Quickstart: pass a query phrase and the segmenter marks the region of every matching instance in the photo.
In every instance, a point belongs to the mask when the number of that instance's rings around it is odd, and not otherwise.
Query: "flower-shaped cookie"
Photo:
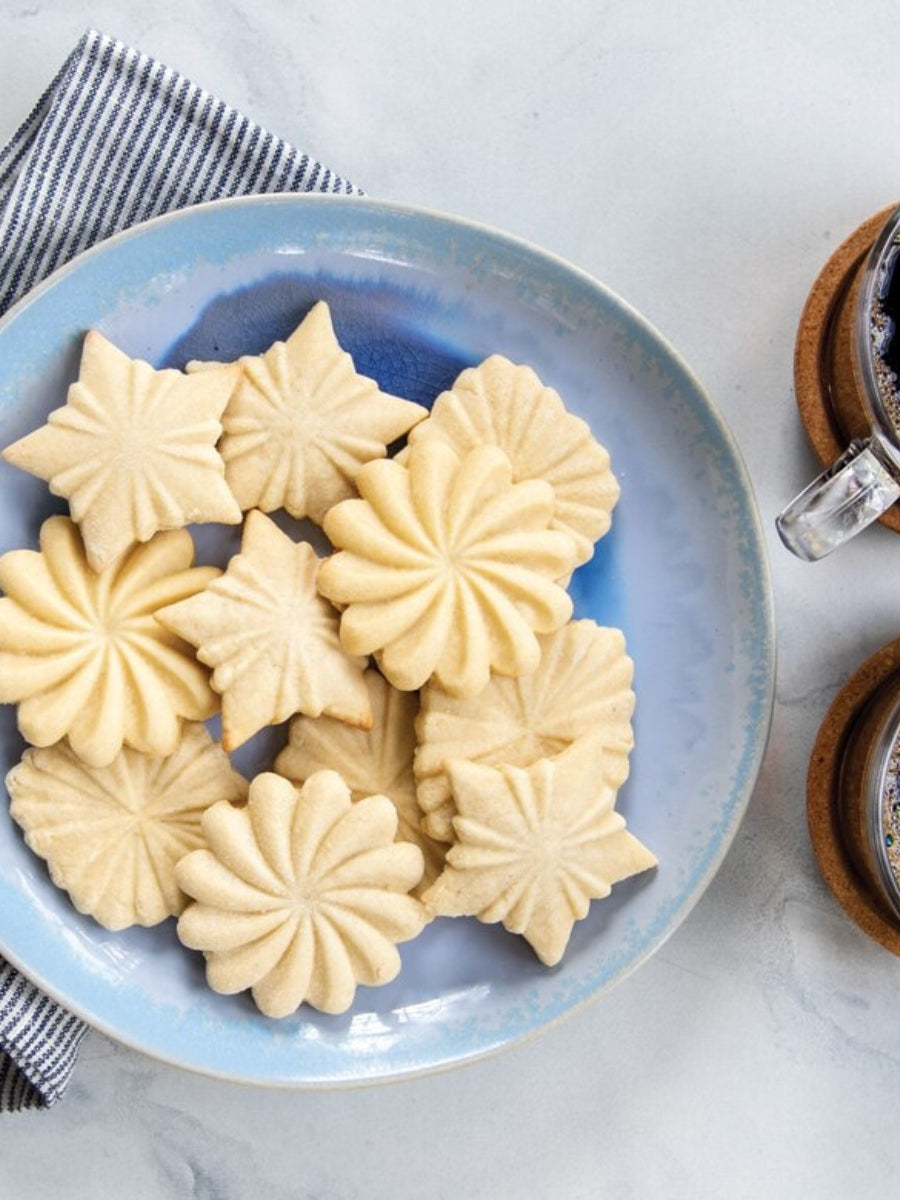
[[[134,541],[146,542],[156,531],[176,529],[197,522],[239,523],[242,514],[226,483],[224,464],[215,446],[222,430],[220,418],[239,374],[236,368],[191,377],[172,369],[156,370],[146,362],[130,358],[95,330],[85,336],[78,380],[69,388],[66,405],[51,413],[45,425],[2,451],[8,462],[48,481],[52,492],[68,499],[72,517],[79,525],[91,567],[100,571],[115,561]]]
[[[219,448],[226,465],[226,479],[242,509],[258,508],[266,513],[282,507],[298,518],[308,516],[320,524],[328,507],[356,493],[353,480],[363,462],[386,456],[386,447],[428,414],[422,406],[380,391],[374,381],[356,372],[352,359],[336,339],[328,305],[320,300],[285,342],[276,342],[262,355],[238,359],[241,374],[223,418],[224,435]],[[188,363],[188,371],[211,365]]]
[[[48,746],[67,736],[74,753],[93,766],[109,765],[125,744],[151,755],[169,756],[178,746],[182,720],[204,720],[218,710],[218,698],[209,685],[209,672],[197,661],[192,647],[163,628],[154,617],[158,609],[198,592],[220,572],[212,567],[192,567],[194,546],[187,530],[167,531],[136,547],[100,574],[89,566],[77,527],[67,517],[55,516],[44,522],[40,532],[40,551],[13,550],[0,557],[0,586],[7,595],[0,601],[0,703],[18,703],[18,727],[31,745]]]
[[[259,730],[301,712],[314,716],[325,714],[367,729],[372,720],[363,676],[365,661],[349,657],[341,648],[338,635],[338,613],[316,592],[315,579],[319,560],[308,543],[294,543],[270,518],[255,510],[247,515],[240,553],[231,558],[225,573],[199,594],[157,613],[158,619],[166,627],[198,648],[198,659],[214,669],[211,685],[222,695],[223,745],[230,752]]]
[[[619,498],[619,485],[611,469],[608,451],[594,438],[587,422],[567,411],[557,391],[544,385],[532,368],[515,364],[497,353],[461,373],[450,390],[438,396],[427,420],[410,432],[410,445],[432,438],[440,438],[462,454],[477,444],[492,443],[502,447],[512,462],[514,480],[544,479],[553,486],[556,499],[552,526],[569,532],[577,543],[577,566],[592,558],[595,542],[609,529],[612,510]]]
[[[423,852],[426,867],[421,887],[429,886],[443,865],[444,847],[424,834],[421,825],[423,815],[417,800],[413,764],[416,741],[414,723],[418,708],[418,695],[393,688],[377,670],[369,669],[365,674],[373,721],[371,730],[363,731],[326,717],[314,719],[300,715],[292,719],[287,745],[275,759],[275,771],[299,784],[318,770],[329,769],[339,772],[351,790],[354,801],[375,793],[388,796],[395,804],[398,814],[398,838],[416,843]]]
[[[553,757],[579,737],[592,734],[603,739],[605,780],[617,788],[626,780],[633,741],[632,717],[635,699],[632,689],[633,667],[622,632],[587,619],[570,622],[554,634],[540,638],[541,660],[535,673],[518,679],[492,678],[485,690],[474,698],[455,698],[433,683],[422,689],[421,708],[416,721],[417,741],[414,764],[425,829],[438,840],[453,841],[452,817],[455,811],[444,763],[455,757],[492,766],[503,764],[526,767],[541,757]]]
[[[625,820],[614,808],[616,791],[603,777],[603,743],[584,737],[553,759],[540,759],[527,769],[509,766],[491,767],[455,760],[447,765],[458,814],[453,819],[457,841],[449,850],[444,871],[422,898],[433,915],[472,915],[487,923],[501,922],[508,931],[524,935],[543,963],[551,967],[561,960],[575,922],[587,916],[591,900],[607,897],[613,884],[656,865],[656,857],[625,828]]]
[[[180,887],[197,901],[188,906],[177,924],[181,942],[206,954],[208,983],[217,992],[231,994],[250,988],[258,1008],[270,1017],[291,1015],[305,1001],[325,1013],[342,1013],[352,1004],[357,984],[382,985],[395,978],[401,966],[396,944],[418,935],[426,918],[421,904],[407,893],[421,880],[422,852],[409,842],[394,842],[398,814],[385,796],[370,796],[353,804],[348,788],[337,773],[323,770],[311,776],[299,790],[283,777],[268,772],[253,779],[245,809],[221,803],[208,810],[202,822],[209,847],[183,857],[176,870]]]
[[[201,817],[204,810],[217,801],[243,801],[248,785],[231,767],[227,757],[201,723],[189,723],[174,754],[164,758],[147,756],[126,747],[107,767],[93,768],[81,761],[64,742],[44,749],[29,749],[6,777],[12,816],[23,829],[28,847],[47,861],[53,883],[68,891],[76,908],[110,930],[119,930],[135,924],[150,926],[182,911],[186,899],[175,881],[175,865],[183,855],[202,846]]]
[[[550,633],[571,617],[572,600],[556,581],[573,568],[576,544],[568,533],[548,528],[555,504],[551,486],[540,480],[512,483],[510,460],[497,446],[478,446],[462,458],[436,438],[410,448],[407,466],[392,460],[367,464],[356,477],[361,498],[346,500],[328,512],[324,529],[339,552],[321,564],[318,589],[336,604],[347,606],[341,617],[340,640],[349,654],[376,654],[386,679],[403,690],[416,690],[433,676],[452,694],[473,695],[485,688],[492,670],[505,675],[524,675],[537,668],[541,650],[534,633]]]

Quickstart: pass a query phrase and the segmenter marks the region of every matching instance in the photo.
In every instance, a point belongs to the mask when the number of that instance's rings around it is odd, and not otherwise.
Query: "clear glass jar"
[[[885,917],[900,928],[900,676],[895,674],[882,683],[863,706],[847,733],[846,747],[842,756],[838,786],[838,809],[844,843],[853,863]]]

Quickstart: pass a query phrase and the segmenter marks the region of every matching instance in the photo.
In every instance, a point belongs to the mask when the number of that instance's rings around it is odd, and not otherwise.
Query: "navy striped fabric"
[[[237,194],[284,192],[356,192],[352,184],[263,129],[168,67],[106,35],[88,31],[12,141],[0,153],[0,314],[51,271],[98,240],[144,219],[199,202]]]
[[[104,34],[88,31],[10,143],[0,151],[0,315],[45,276],[94,243],[137,222],[199,202],[232,195],[283,192],[355,192],[359,190],[314,159],[273,136],[172,69]],[[44,995],[0,957],[0,1112],[51,1105],[67,1087],[86,1026]]]
[[[58,1100],[66,1088],[74,1066],[79,1045],[86,1032],[86,1025],[42,993],[0,957],[0,1112],[46,1107]]]

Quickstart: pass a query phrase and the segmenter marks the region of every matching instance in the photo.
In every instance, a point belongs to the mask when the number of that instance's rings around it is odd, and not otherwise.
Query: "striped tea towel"
[[[244,117],[170,68],[106,35],[93,30],[86,33],[12,141],[0,151],[0,315],[46,275],[94,243],[137,222],[194,203],[231,195],[282,192],[357,192],[353,185]],[[71,1077],[85,1025],[41,993],[0,957],[0,1111],[49,1106],[60,1098]]]

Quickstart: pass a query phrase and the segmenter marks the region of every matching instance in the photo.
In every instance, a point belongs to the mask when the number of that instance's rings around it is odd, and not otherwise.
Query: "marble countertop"
[[[508,230],[586,269],[637,308],[680,350],[723,413],[747,461],[769,544],[778,624],[779,678],[769,750],[746,816],[716,879],[686,921],[649,961],[604,997],[527,1045],[456,1071],[381,1088],[293,1094],[220,1083],[153,1061],[91,1032],[68,1094],[53,1110],[3,1118],[3,1177],[18,1196],[281,1198],[327,1200],[422,1197],[708,1198],[887,1195],[894,1182],[898,961],[851,924],[819,876],[805,824],[805,772],[818,725],[842,683],[871,652],[900,634],[897,535],[877,526],[817,565],[798,562],[778,542],[773,517],[816,470],[792,398],[792,357],[799,314],[814,278],[841,239],[900,192],[886,133],[893,129],[900,10],[887,0],[828,6],[808,0],[610,4],[573,0],[554,6],[496,0],[428,6],[409,0],[226,4],[98,0],[82,13],[60,0],[0,1],[0,144],[11,135],[88,24],[158,57],[380,198],[436,208]]]

